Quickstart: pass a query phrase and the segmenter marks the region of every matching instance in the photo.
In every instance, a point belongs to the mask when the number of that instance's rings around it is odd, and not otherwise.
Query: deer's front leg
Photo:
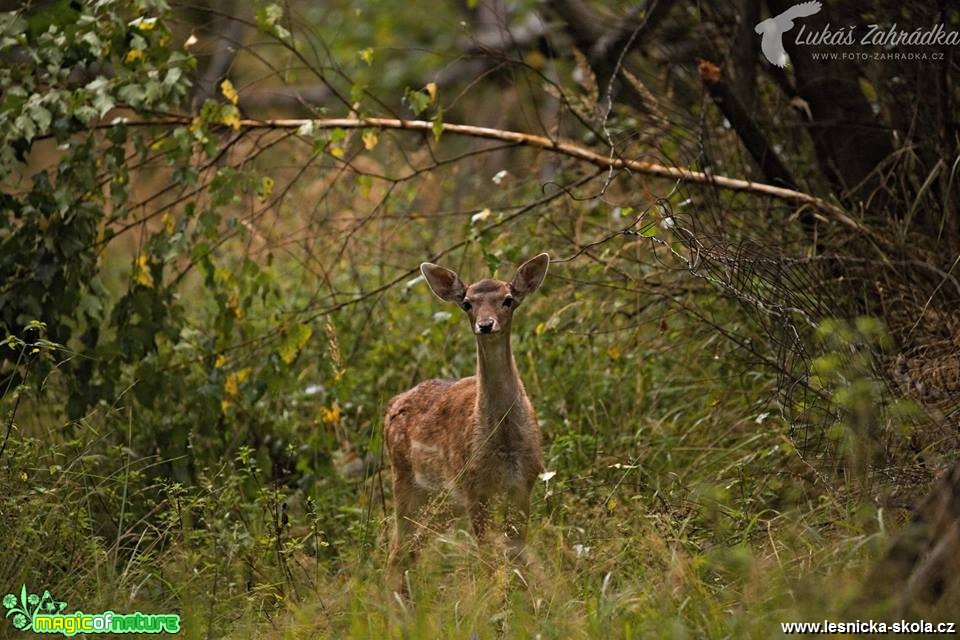
[[[470,502],[467,509],[473,531],[479,545],[483,543],[489,520],[489,511],[486,499],[475,499]]]
[[[504,523],[508,557],[512,560],[522,559],[530,513],[530,490],[518,490],[509,494],[505,503]]]

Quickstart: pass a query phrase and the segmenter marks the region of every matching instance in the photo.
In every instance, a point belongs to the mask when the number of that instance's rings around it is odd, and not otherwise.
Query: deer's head
[[[524,298],[538,289],[544,280],[549,263],[549,254],[542,253],[520,265],[512,281],[508,282],[492,279],[482,279],[468,286],[464,285],[457,273],[449,269],[430,263],[421,263],[421,272],[433,293],[443,301],[455,304],[465,311],[473,332],[478,335],[503,333],[509,335],[513,312],[520,305]]]

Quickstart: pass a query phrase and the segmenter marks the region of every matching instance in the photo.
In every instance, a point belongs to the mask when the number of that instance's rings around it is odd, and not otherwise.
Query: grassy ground
[[[413,598],[399,601],[385,576],[385,547],[389,529],[388,468],[363,480],[332,475],[305,489],[272,480],[254,452],[240,448],[232,458],[200,469],[195,486],[174,484],[153,473],[159,459],[132,450],[136,420],[131,411],[103,411],[66,431],[50,430],[42,439],[18,438],[4,467],[4,539],[9,551],[0,562],[5,587],[47,588],[79,610],[180,611],[186,637],[340,638],[647,637],[777,637],[780,622],[851,618],[850,603],[859,590],[869,562],[886,543],[885,527],[896,524],[890,514],[818,485],[790,443],[787,428],[771,403],[773,380],[760,374],[734,374],[723,345],[710,338],[678,355],[666,334],[651,341],[645,350],[625,355],[600,342],[593,348],[603,355],[561,381],[527,374],[528,385],[545,421],[547,469],[557,474],[538,486],[526,562],[510,564],[493,549],[478,549],[461,520],[435,537],[409,578]],[[535,359],[538,346],[528,342],[521,352]],[[691,369],[702,372],[698,381],[683,378]]]
[[[515,328],[518,367],[544,426],[546,469],[555,474],[537,486],[526,563],[509,564],[494,549],[478,549],[461,522],[437,534],[410,575],[411,598],[399,601],[384,573],[390,524],[389,468],[379,466],[381,414],[387,399],[419,379],[470,375],[475,364],[472,339],[456,314],[443,314],[421,284],[399,288],[363,307],[333,316],[291,349],[282,379],[255,368],[277,354],[243,351],[226,362],[197,360],[190,339],[158,346],[160,364],[178,373],[153,390],[161,400],[150,405],[121,396],[68,423],[48,400],[68,383],[57,368],[26,391],[0,469],[0,589],[48,589],[74,611],[179,612],[186,638],[528,638],[779,638],[781,622],[861,619],[867,616],[857,601],[872,561],[885,548],[904,515],[870,499],[884,488],[860,484],[855,492],[814,458],[797,451],[778,396],[776,375],[751,352],[716,329],[747,337],[755,330],[738,308],[685,281],[688,293],[659,299],[606,286],[602,269],[558,270],[544,294],[528,301]],[[267,304],[247,311],[250,325],[268,321],[275,309]],[[372,462],[360,478],[346,471],[369,455]],[[264,394],[252,385],[258,375],[278,389]],[[639,281],[657,271],[626,263]],[[587,290],[580,282],[591,279],[602,284]]]

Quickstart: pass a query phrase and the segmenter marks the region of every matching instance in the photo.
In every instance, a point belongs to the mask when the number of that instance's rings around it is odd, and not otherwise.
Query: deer
[[[550,260],[544,252],[521,264],[511,282],[485,278],[466,287],[455,271],[425,261],[419,268],[431,291],[442,301],[462,308],[476,340],[477,362],[475,375],[457,380],[428,379],[389,400],[384,419],[385,441],[393,473],[394,529],[389,552],[389,566],[396,570],[411,565],[421,549],[430,511],[439,512],[434,503],[445,502],[466,513],[478,545],[485,540],[494,507],[503,506],[508,556],[516,560],[523,552],[533,487],[543,468],[540,428],[531,402],[519,375],[511,349],[512,314],[543,284]]]

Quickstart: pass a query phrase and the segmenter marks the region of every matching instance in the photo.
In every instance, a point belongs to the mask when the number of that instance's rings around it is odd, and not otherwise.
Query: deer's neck
[[[516,415],[524,410],[524,389],[519,377],[511,349],[509,333],[500,339],[477,339],[478,362],[477,367],[477,382],[478,386],[477,407],[481,425],[494,428],[502,423],[507,424],[511,414]]]

